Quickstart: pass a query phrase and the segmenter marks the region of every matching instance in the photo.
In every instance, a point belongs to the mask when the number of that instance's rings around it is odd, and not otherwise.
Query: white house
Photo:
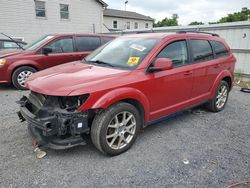
[[[148,16],[143,15],[135,12],[118,10],[114,9],[105,9],[103,13],[104,18],[104,25],[106,29],[106,31],[115,31],[128,30],[145,29],[149,29],[153,28],[154,19]]]
[[[103,28],[103,9],[108,5],[101,0],[1,0],[0,7],[0,31],[14,38],[18,38],[22,39],[27,42],[30,42],[46,34],[55,33],[98,33],[102,32]]]

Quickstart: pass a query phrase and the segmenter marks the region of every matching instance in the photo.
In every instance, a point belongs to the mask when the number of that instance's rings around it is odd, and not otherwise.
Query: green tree
[[[178,18],[179,18],[177,14],[173,14],[171,18],[167,18],[167,17],[162,20],[157,22],[158,23],[154,23],[154,27],[158,27],[173,26],[178,26]]]
[[[204,23],[202,22],[194,21],[189,24],[190,25],[204,25]]]
[[[250,19],[250,10],[246,7],[244,7],[240,12],[232,13],[234,14],[229,14],[225,17],[223,17],[217,22],[220,23],[232,22],[241,21],[245,21],[249,19]]]

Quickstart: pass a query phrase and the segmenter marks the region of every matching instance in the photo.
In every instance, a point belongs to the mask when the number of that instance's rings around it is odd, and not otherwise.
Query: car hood
[[[32,75],[26,82],[26,86],[32,91],[46,95],[57,96],[69,96],[85,94],[93,92],[99,90],[106,89],[111,86],[112,86],[112,82],[117,82],[117,80],[129,74],[131,71],[124,70],[120,70],[112,68],[87,64],[81,62],[81,61],[73,62],[57,66],[39,72]]]
[[[10,56],[19,54],[23,52],[23,50],[19,49],[8,49],[0,51],[0,58],[2,58]]]

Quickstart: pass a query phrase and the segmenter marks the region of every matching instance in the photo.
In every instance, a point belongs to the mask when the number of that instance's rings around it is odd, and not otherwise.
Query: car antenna
[[[3,33],[0,33],[3,35],[10,39],[10,40],[14,42],[23,50],[26,50],[19,44],[18,43],[18,42],[9,36]]]

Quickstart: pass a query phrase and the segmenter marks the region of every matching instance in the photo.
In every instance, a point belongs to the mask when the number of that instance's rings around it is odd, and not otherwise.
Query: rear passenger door
[[[214,64],[214,57],[213,53],[212,48],[208,40],[204,39],[189,39],[189,44],[191,52],[191,59],[193,71],[194,81],[193,83],[192,98],[198,97],[202,97],[203,95],[208,94],[209,91],[212,85],[212,82],[208,79],[212,79],[208,77],[208,67]]]
[[[230,66],[230,62],[226,60],[230,54],[226,47],[225,48],[224,44],[218,41],[210,41],[210,43],[213,49],[215,58],[213,62],[213,63],[208,66],[207,75],[211,86],[215,81],[215,80],[220,73],[224,70],[228,69]]]
[[[86,57],[88,55],[93,51],[100,46],[101,46],[101,41],[100,37],[88,36],[76,36],[75,39],[77,51],[77,55],[81,57],[82,58]]]

